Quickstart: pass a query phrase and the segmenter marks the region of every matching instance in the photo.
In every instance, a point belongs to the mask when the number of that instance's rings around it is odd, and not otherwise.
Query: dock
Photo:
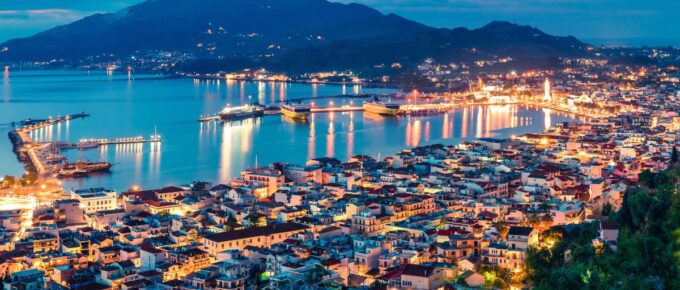
[[[99,146],[109,145],[126,144],[152,143],[162,142],[160,136],[154,135],[147,139],[141,136],[134,137],[118,138],[114,138],[106,139],[108,138],[94,139],[81,139],[76,146],[88,143],[96,144]]]
[[[336,107],[316,108],[311,108],[311,113],[324,113],[343,112],[364,111],[363,107],[357,106],[344,106],[340,107]],[[212,115],[208,116],[203,116],[198,119],[199,122],[211,122],[220,121],[221,119],[219,115]],[[264,116],[278,115],[282,114],[281,113],[280,109],[269,109],[264,112]]]
[[[19,122],[22,127],[20,128],[22,129],[30,131],[46,127],[75,119],[84,118],[91,116],[83,112],[84,113],[79,113],[71,115],[61,116],[54,118],[44,119],[40,120],[26,119]]]
[[[19,122],[22,125],[9,133],[14,149],[17,154],[19,159],[26,164],[28,171],[32,168],[40,175],[50,173],[55,170],[56,167],[48,161],[55,156],[59,157],[57,152],[51,144],[45,144],[37,143],[28,135],[33,131],[42,128],[54,125],[74,119],[90,117],[90,115],[83,112],[75,114],[40,120],[27,119]]]

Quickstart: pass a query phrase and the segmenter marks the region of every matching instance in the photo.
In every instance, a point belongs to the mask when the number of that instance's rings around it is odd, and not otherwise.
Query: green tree
[[[528,250],[526,263],[529,281],[539,289],[680,289],[680,168],[676,168],[656,173],[645,171],[639,175],[638,187],[632,188],[626,192],[621,209],[609,215],[619,223],[619,232],[616,251],[607,246],[594,246],[592,242],[598,235],[598,224],[590,223],[560,227],[554,227],[549,231],[562,231],[563,238],[553,247],[533,247]],[[566,258],[565,252],[570,252],[570,259]]]
[[[259,214],[257,213],[250,213],[246,218],[247,222],[248,220],[249,227],[255,227],[259,226],[260,218]]]

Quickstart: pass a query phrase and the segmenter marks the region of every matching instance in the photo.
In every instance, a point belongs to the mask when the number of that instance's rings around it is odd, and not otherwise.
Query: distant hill
[[[98,14],[24,38],[11,40],[0,45],[9,49],[0,54],[0,61],[31,61],[56,59],[77,60],[104,55],[124,58],[132,54],[150,51],[178,51],[192,53],[204,63],[209,59],[236,60],[240,64],[256,63],[284,70],[294,70],[318,68],[359,68],[396,62],[417,63],[428,57],[445,60],[473,58],[482,55],[495,55],[538,58],[556,56],[570,56],[584,53],[584,44],[573,37],[559,37],[548,35],[534,28],[503,22],[493,22],[479,29],[469,30],[465,28],[437,29],[392,14],[386,15],[364,5],[332,3],[325,0],[150,0],[114,13]]]

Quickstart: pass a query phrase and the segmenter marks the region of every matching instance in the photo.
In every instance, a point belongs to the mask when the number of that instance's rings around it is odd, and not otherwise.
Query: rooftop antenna
[[[258,155],[256,155],[255,158],[255,169],[259,168],[258,167]]]

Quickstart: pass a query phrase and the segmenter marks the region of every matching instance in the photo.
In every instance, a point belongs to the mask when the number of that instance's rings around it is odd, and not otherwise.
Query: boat
[[[255,104],[249,104],[244,106],[232,107],[225,107],[219,114],[221,120],[226,121],[236,121],[245,119],[250,118],[263,116],[265,109],[263,106]]]
[[[79,177],[86,176],[92,173],[103,172],[109,171],[112,166],[112,164],[108,162],[100,162],[82,161],[80,160],[72,164],[68,162],[58,171],[57,176],[60,177]]]
[[[295,104],[285,103],[281,105],[281,113],[286,116],[293,119],[307,119],[307,118],[311,112],[311,108],[309,105],[303,104]]]
[[[376,98],[372,99],[374,100],[363,101],[363,108],[366,112],[377,113],[377,114],[395,116],[399,113],[400,108],[400,104],[385,103]]]
[[[91,149],[98,148],[100,145],[100,143],[95,141],[80,141],[77,145],[78,148],[83,150],[87,149]]]

